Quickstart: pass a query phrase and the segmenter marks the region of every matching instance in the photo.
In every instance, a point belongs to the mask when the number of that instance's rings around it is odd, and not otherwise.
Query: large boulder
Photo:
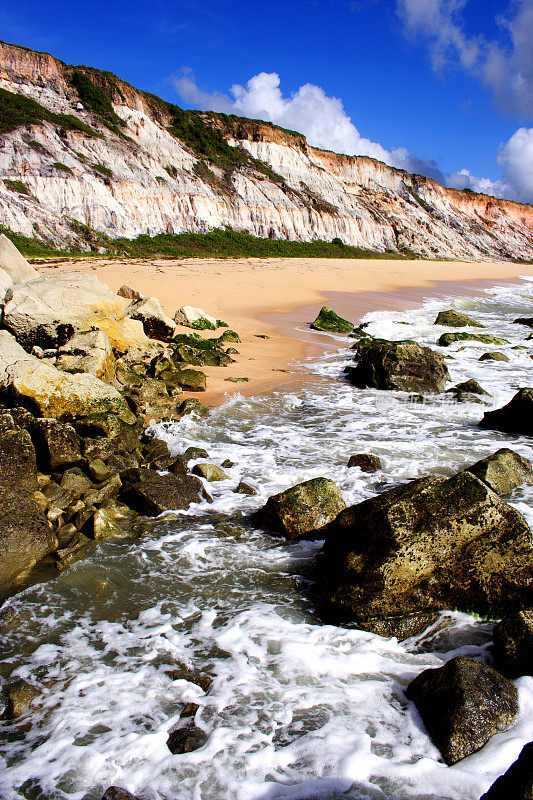
[[[269,498],[265,506],[251,516],[254,522],[272,532],[281,534],[288,539],[295,539],[319,536],[321,531],[327,523],[331,522],[346,506],[341,494],[335,483],[328,479],[320,477],[303,482]]]
[[[451,608],[493,615],[533,603],[533,542],[529,526],[519,512],[507,504],[483,482],[468,471],[449,478],[432,477],[419,479],[392,489],[341,512],[327,530],[319,588],[326,612],[335,619],[355,622],[362,627],[381,633],[386,629],[390,634],[409,635],[408,624],[412,618],[412,632],[428,622],[432,613]]]
[[[517,689],[512,683],[491,667],[471,658],[455,657],[439,668],[425,670],[409,684],[406,694],[415,704],[432,740],[440,751],[446,763],[451,765],[479,750],[494,734],[507,730],[515,721],[519,712]]]
[[[504,496],[511,494],[514,489],[524,483],[533,483],[533,471],[531,462],[514,451],[507,448],[502,448],[495,453],[475,463],[467,469],[485,483],[498,494]]]
[[[142,323],[145,334],[150,338],[162,341],[167,341],[171,339],[176,329],[176,325],[172,319],[164,312],[158,299],[151,297],[145,297],[133,301],[127,309],[127,316]]]
[[[487,412],[479,424],[481,428],[501,431],[506,433],[521,434],[528,436],[533,436],[533,388],[523,388],[518,391],[507,405],[499,409]]]
[[[533,741],[524,746],[518,758],[503,775],[499,777],[486,793],[481,796],[480,800],[533,800]]]
[[[169,511],[187,509],[191,504],[209,498],[200,479],[191,475],[159,474],[156,470],[146,469],[127,470],[121,498],[126,504],[138,512],[148,516],[153,516]]]
[[[0,234],[0,267],[9,277],[12,283],[18,283],[32,280],[38,278],[39,274],[28,262],[15,246],[4,234]]]
[[[386,390],[439,392],[443,390],[449,375],[443,356],[412,341],[395,342],[377,339],[364,342],[356,366],[348,368],[346,373],[349,382],[360,388],[373,388]]]
[[[65,345],[75,332],[96,328],[104,331],[108,336],[112,346],[124,351],[131,349],[146,349],[149,344],[141,322],[126,317],[128,301],[112,292],[93,275],[67,275],[39,277],[28,282],[16,284],[7,291],[4,313],[4,325],[29,352],[35,344],[44,349]]]
[[[107,335],[102,330],[92,330],[77,333],[64,345],[59,348],[57,361],[54,366],[63,371],[73,373],[90,373],[107,383],[113,382],[115,375],[115,360],[111,344]]]
[[[511,678],[515,678],[525,675],[533,675],[533,609],[525,609],[511,614],[505,617],[494,627],[493,636],[493,656],[497,667],[506,675]]]
[[[114,388],[106,384],[91,374],[73,374],[65,373],[46,363],[28,354],[7,331],[0,330],[0,391],[22,405],[31,407],[39,416],[60,419],[64,417],[83,416],[94,414],[114,414],[126,422],[133,423],[135,419],[122,395]]]
[[[36,562],[53,550],[56,542],[43,511],[33,499],[33,495],[38,489],[36,455],[29,432],[19,429],[13,424],[12,430],[5,430],[0,436],[0,594],[6,593],[16,576],[33,566]]]
[[[322,308],[315,320],[311,323],[310,328],[320,331],[336,333],[350,333],[354,328],[354,324],[336,314],[330,307],[323,307]]]

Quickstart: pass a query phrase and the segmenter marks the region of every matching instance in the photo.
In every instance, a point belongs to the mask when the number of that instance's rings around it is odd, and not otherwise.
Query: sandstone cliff
[[[375,250],[412,251],[431,257],[471,259],[533,259],[533,207],[470,192],[447,189],[427,177],[411,175],[364,156],[349,157],[311,147],[302,135],[262,122],[206,113],[187,112],[138,90],[113,75],[84,67],[71,67],[49,55],[0,42],[0,222],[0,226],[62,246],[87,245],[87,227],[110,236],[133,238],[140,234],[202,232],[225,226],[259,236],[304,241],[341,239],[346,243]]]

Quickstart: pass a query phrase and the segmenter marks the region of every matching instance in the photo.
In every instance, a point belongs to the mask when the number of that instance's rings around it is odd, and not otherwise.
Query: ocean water
[[[99,800],[108,785],[119,785],[147,800],[322,800],[477,800],[533,738],[533,677],[519,678],[520,718],[510,730],[494,737],[482,750],[450,768],[441,761],[404,689],[418,673],[462,653],[490,660],[491,622],[448,611],[423,635],[401,642],[353,629],[321,624],[308,595],[313,564],[321,542],[286,543],[250,526],[244,515],[262,505],[270,494],[320,474],[335,479],[348,505],[424,474],[449,474],[506,445],[531,458],[531,440],[482,430],[476,426],[486,409],[507,403],[519,386],[532,385],[529,329],[511,323],[515,317],[533,315],[533,281],[524,280],[517,285],[497,287],[474,299],[453,299],[453,307],[472,315],[510,342],[500,347],[469,343],[445,349],[453,383],[475,377],[491,395],[487,404],[455,404],[440,396],[417,404],[401,393],[355,390],[340,377],[352,354],[343,348],[305,365],[310,375],[305,385],[254,398],[234,397],[203,422],[191,418],[152,430],[179,454],[192,445],[206,448],[212,462],[233,461],[228,480],[208,486],[214,500],[147,523],[137,536],[104,544],[54,580],[27,589],[4,604],[0,617],[3,656],[1,680],[21,678],[39,686],[43,693],[33,711],[15,723],[0,722],[0,797],[4,800]],[[432,347],[443,330],[432,326],[437,312],[452,305],[442,297],[410,311],[367,314],[369,333],[392,339],[413,338]],[[187,702],[199,703],[195,723],[208,734],[207,744],[193,753],[172,756],[165,743]],[[172,681],[165,673],[178,663],[209,673],[214,681],[208,693],[186,680]],[[354,452],[372,452],[382,459],[384,470],[371,476],[345,466]],[[533,525],[533,486],[516,490],[511,501]],[[493,349],[507,353],[510,363],[477,361],[481,353]],[[257,497],[242,496],[233,491],[241,479],[257,487]]]

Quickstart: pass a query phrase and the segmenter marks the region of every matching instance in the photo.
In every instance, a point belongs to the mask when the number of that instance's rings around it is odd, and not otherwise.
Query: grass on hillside
[[[88,253],[77,248],[58,250],[51,244],[17,234],[0,227],[0,231],[6,234],[26,257],[85,257],[93,255],[98,248],[106,248],[106,256],[141,258],[240,257],[354,258],[399,259],[420,257],[412,251],[399,254],[392,251],[380,252],[345,245],[339,238],[329,242],[322,241],[306,242],[261,238],[227,229],[217,229],[207,233],[162,234],[155,236],[141,235],[134,239],[111,239],[80,223],[72,222],[75,232],[92,248]]]
[[[111,73],[96,73],[104,82],[106,89],[96,83],[83,71],[76,69],[69,75],[69,81],[78,94],[81,102],[87,110],[94,114],[108,127],[116,133],[120,133],[120,128],[125,126],[124,122],[114,111],[110,92],[118,91],[118,87],[110,77]]]
[[[21,94],[16,94],[0,88],[0,135],[13,131],[22,126],[41,124],[46,121],[58,125],[67,130],[77,130],[91,136],[99,135],[94,130],[74,116],[53,113],[34,100]]]

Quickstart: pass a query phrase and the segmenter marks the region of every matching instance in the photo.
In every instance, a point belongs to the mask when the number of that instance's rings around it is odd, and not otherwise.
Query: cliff
[[[133,238],[140,234],[202,232],[225,226],[259,236],[303,241],[341,239],[346,243],[375,250],[414,251],[424,256],[467,259],[533,259],[533,207],[470,192],[447,189],[429,178],[404,172],[367,157],[341,155],[311,147],[302,135],[268,123],[211,113],[189,112],[134,88],[110,73],[67,65],[52,56],[0,42],[0,226],[62,246],[88,246],[88,227],[112,237]]]

